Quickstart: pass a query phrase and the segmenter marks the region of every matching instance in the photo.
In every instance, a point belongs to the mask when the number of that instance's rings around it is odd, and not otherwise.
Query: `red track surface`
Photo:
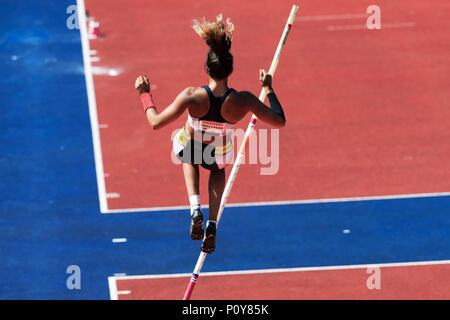
[[[365,19],[310,21],[297,20],[290,35],[274,79],[274,86],[286,111],[287,125],[280,133],[280,172],[274,176],[260,176],[260,165],[246,165],[241,168],[230,198],[230,203],[264,201],[450,191],[450,163],[442,159],[450,159],[450,92],[447,87],[450,82],[450,43],[447,32],[450,28],[450,4],[447,0],[419,1],[402,0],[380,1],[383,29],[377,30],[328,31],[326,27],[338,25],[365,25]],[[268,68],[293,1],[165,1],[119,0],[106,2],[86,0],[86,5],[92,15],[100,21],[105,37],[90,42],[102,60],[92,65],[123,69],[119,77],[94,76],[100,124],[107,124],[109,128],[101,129],[101,137],[107,192],[118,192],[121,198],[109,199],[109,209],[186,205],[187,199],[181,168],[171,163],[171,131],[182,126],[186,117],[159,131],[153,131],[147,126],[134,86],[136,75],[146,73],[157,87],[153,92],[159,110],[168,105],[182,88],[206,84],[207,78],[202,68],[207,48],[190,27],[192,18],[205,16],[211,19],[219,12],[232,19],[236,28],[232,51],[235,56],[235,71],[230,80],[230,85],[240,90],[249,90],[259,95],[257,73],[260,67]],[[299,16],[363,14],[374,1],[343,0],[325,4],[321,1],[300,1]],[[415,27],[391,28],[387,24],[413,22]],[[202,201],[206,203],[206,175],[202,175]],[[247,127],[246,119],[240,127]],[[266,127],[260,122],[258,128]]]
[[[316,1],[300,1],[300,10],[275,76],[274,87],[286,111],[287,125],[280,133],[280,172],[274,176],[260,176],[260,165],[246,165],[241,168],[230,198],[230,203],[450,191],[450,163],[442,160],[450,158],[450,90],[450,42],[447,34],[450,29],[450,2],[443,0],[420,1],[402,0],[391,1],[379,0],[383,26],[381,30],[353,29],[330,32],[329,26],[364,26],[365,19],[301,20],[306,16],[346,15],[364,14],[373,1],[358,0]],[[92,65],[122,70],[118,77],[94,76],[100,124],[108,124],[100,130],[107,193],[119,193],[121,197],[108,200],[109,209],[157,207],[187,205],[187,199],[181,168],[171,163],[171,133],[185,123],[186,117],[155,133],[147,126],[134,85],[136,76],[146,73],[156,87],[153,91],[159,110],[168,105],[184,87],[206,85],[207,77],[202,68],[207,48],[190,27],[192,18],[205,17],[212,19],[220,12],[231,18],[236,27],[232,51],[235,57],[235,70],[229,85],[239,90],[249,90],[259,95],[257,73],[260,68],[268,68],[293,1],[215,1],[207,0],[185,1],[155,1],[133,0],[97,1],[85,0],[91,14],[100,22],[104,37],[90,42],[101,61]],[[194,299],[450,299],[449,265],[382,268],[382,290],[368,290],[366,269],[217,276],[201,276],[193,295]],[[118,295],[120,299],[181,299],[188,282],[188,277],[138,280],[117,280],[117,291],[131,290],[131,294]],[[202,202],[206,203],[207,176],[202,172]],[[240,128],[246,128],[248,121],[242,121]],[[261,122],[257,128],[266,128]]]
[[[192,296],[192,300],[256,300],[260,299],[275,300],[336,299],[450,299],[450,265],[429,265],[427,266],[390,267],[380,268],[381,289],[368,290],[367,285],[367,280],[373,273],[367,273],[367,269],[358,269],[290,272],[261,274],[206,276],[201,276]],[[131,294],[118,294],[119,301],[131,299],[180,300],[183,295],[189,281],[189,277],[184,278],[176,278],[117,280],[117,291],[131,291]]]

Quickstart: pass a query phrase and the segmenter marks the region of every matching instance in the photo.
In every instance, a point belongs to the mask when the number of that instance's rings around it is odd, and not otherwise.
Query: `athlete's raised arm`
[[[136,80],[135,87],[141,98],[144,109],[148,122],[153,129],[159,129],[175,120],[184,113],[189,104],[193,102],[193,94],[194,88],[190,87],[187,88],[182,91],[169,106],[159,113],[157,111],[150,92],[150,86],[148,78],[145,76],[139,76]]]
[[[263,103],[255,96],[249,92],[240,92],[244,95],[246,104],[248,107],[250,112],[254,113],[259,119],[275,127],[283,127],[286,121],[284,113],[282,108],[276,96],[272,87],[272,76],[264,71],[265,70],[260,70],[259,78],[261,85],[267,93],[267,97],[270,104],[270,108]]]

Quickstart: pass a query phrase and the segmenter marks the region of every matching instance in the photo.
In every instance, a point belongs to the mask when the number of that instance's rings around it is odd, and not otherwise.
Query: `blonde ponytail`
[[[210,48],[207,59],[206,64],[207,69],[210,76],[217,79],[221,79],[227,77],[233,71],[233,57],[230,52],[232,41],[232,34],[234,30],[234,26],[228,17],[225,25],[222,14],[218,14],[216,22],[207,22],[204,17],[201,21],[195,19],[194,21],[193,28],[198,35],[203,39]]]
[[[230,50],[232,41],[232,33],[234,30],[234,26],[231,22],[229,17],[226,21],[228,28],[226,28],[223,18],[222,14],[217,15],[217,22],[207,22],[204,17],[201,21],[194,20],[193,28],[198,35],[205,41],[212,51],[213,51],[218,55],[224,55]]]

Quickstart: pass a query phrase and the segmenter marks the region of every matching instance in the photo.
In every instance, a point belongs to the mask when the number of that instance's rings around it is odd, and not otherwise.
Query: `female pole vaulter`
[[[191,220],[190,235],[193,240],[203,240],[201,250],[206,253],[212,253],[216,245],[216,220],[226,180],[225,166],[233,160],[232,133],[234,125],[249,113],[253,113],[262,121],[274,127],[283,127],[286,121],[284,113],[272,87],[272,76],[261,69],[259,75],[259,81],[266,92],[270,104],[270,108],[264,104],[254,95],[247,91],[237,91],[228,87],[228,78],[233,70],[233,56],[230,52],[232,41],[233,24],[227,19],[227,27],[219,14],[216,22],[208,22],[204,19],[200,21],[194,20],[193,28],[206,43],[209,47],[205,67],[207,73],[209,77],[209,85],[199,87],[188,87],[181,92],[172,103],[160,113],[157,112],[150,90],[150,84],[147,76],[140,76],[136,79],[135,86],[139,94],[148,122],[153,129],[158,129],[175,120],[188,110],[188,118],[186,123],[176,135],[173,142],[173,150],[178,159],[183,163],[183,170],[190,203]],[[203,216],[200,204],[199,189],[199,165],[210,171],[209,182],[209,218],[204,232],[203,223]]]

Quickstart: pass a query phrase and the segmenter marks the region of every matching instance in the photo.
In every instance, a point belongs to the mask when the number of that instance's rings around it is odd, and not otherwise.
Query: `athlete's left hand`
[[[136,89],[141,96],[144,93],[150,93],[150,86],[149,81],[146,75],[142,76],[140,76],[136,79],[135,86]]]

